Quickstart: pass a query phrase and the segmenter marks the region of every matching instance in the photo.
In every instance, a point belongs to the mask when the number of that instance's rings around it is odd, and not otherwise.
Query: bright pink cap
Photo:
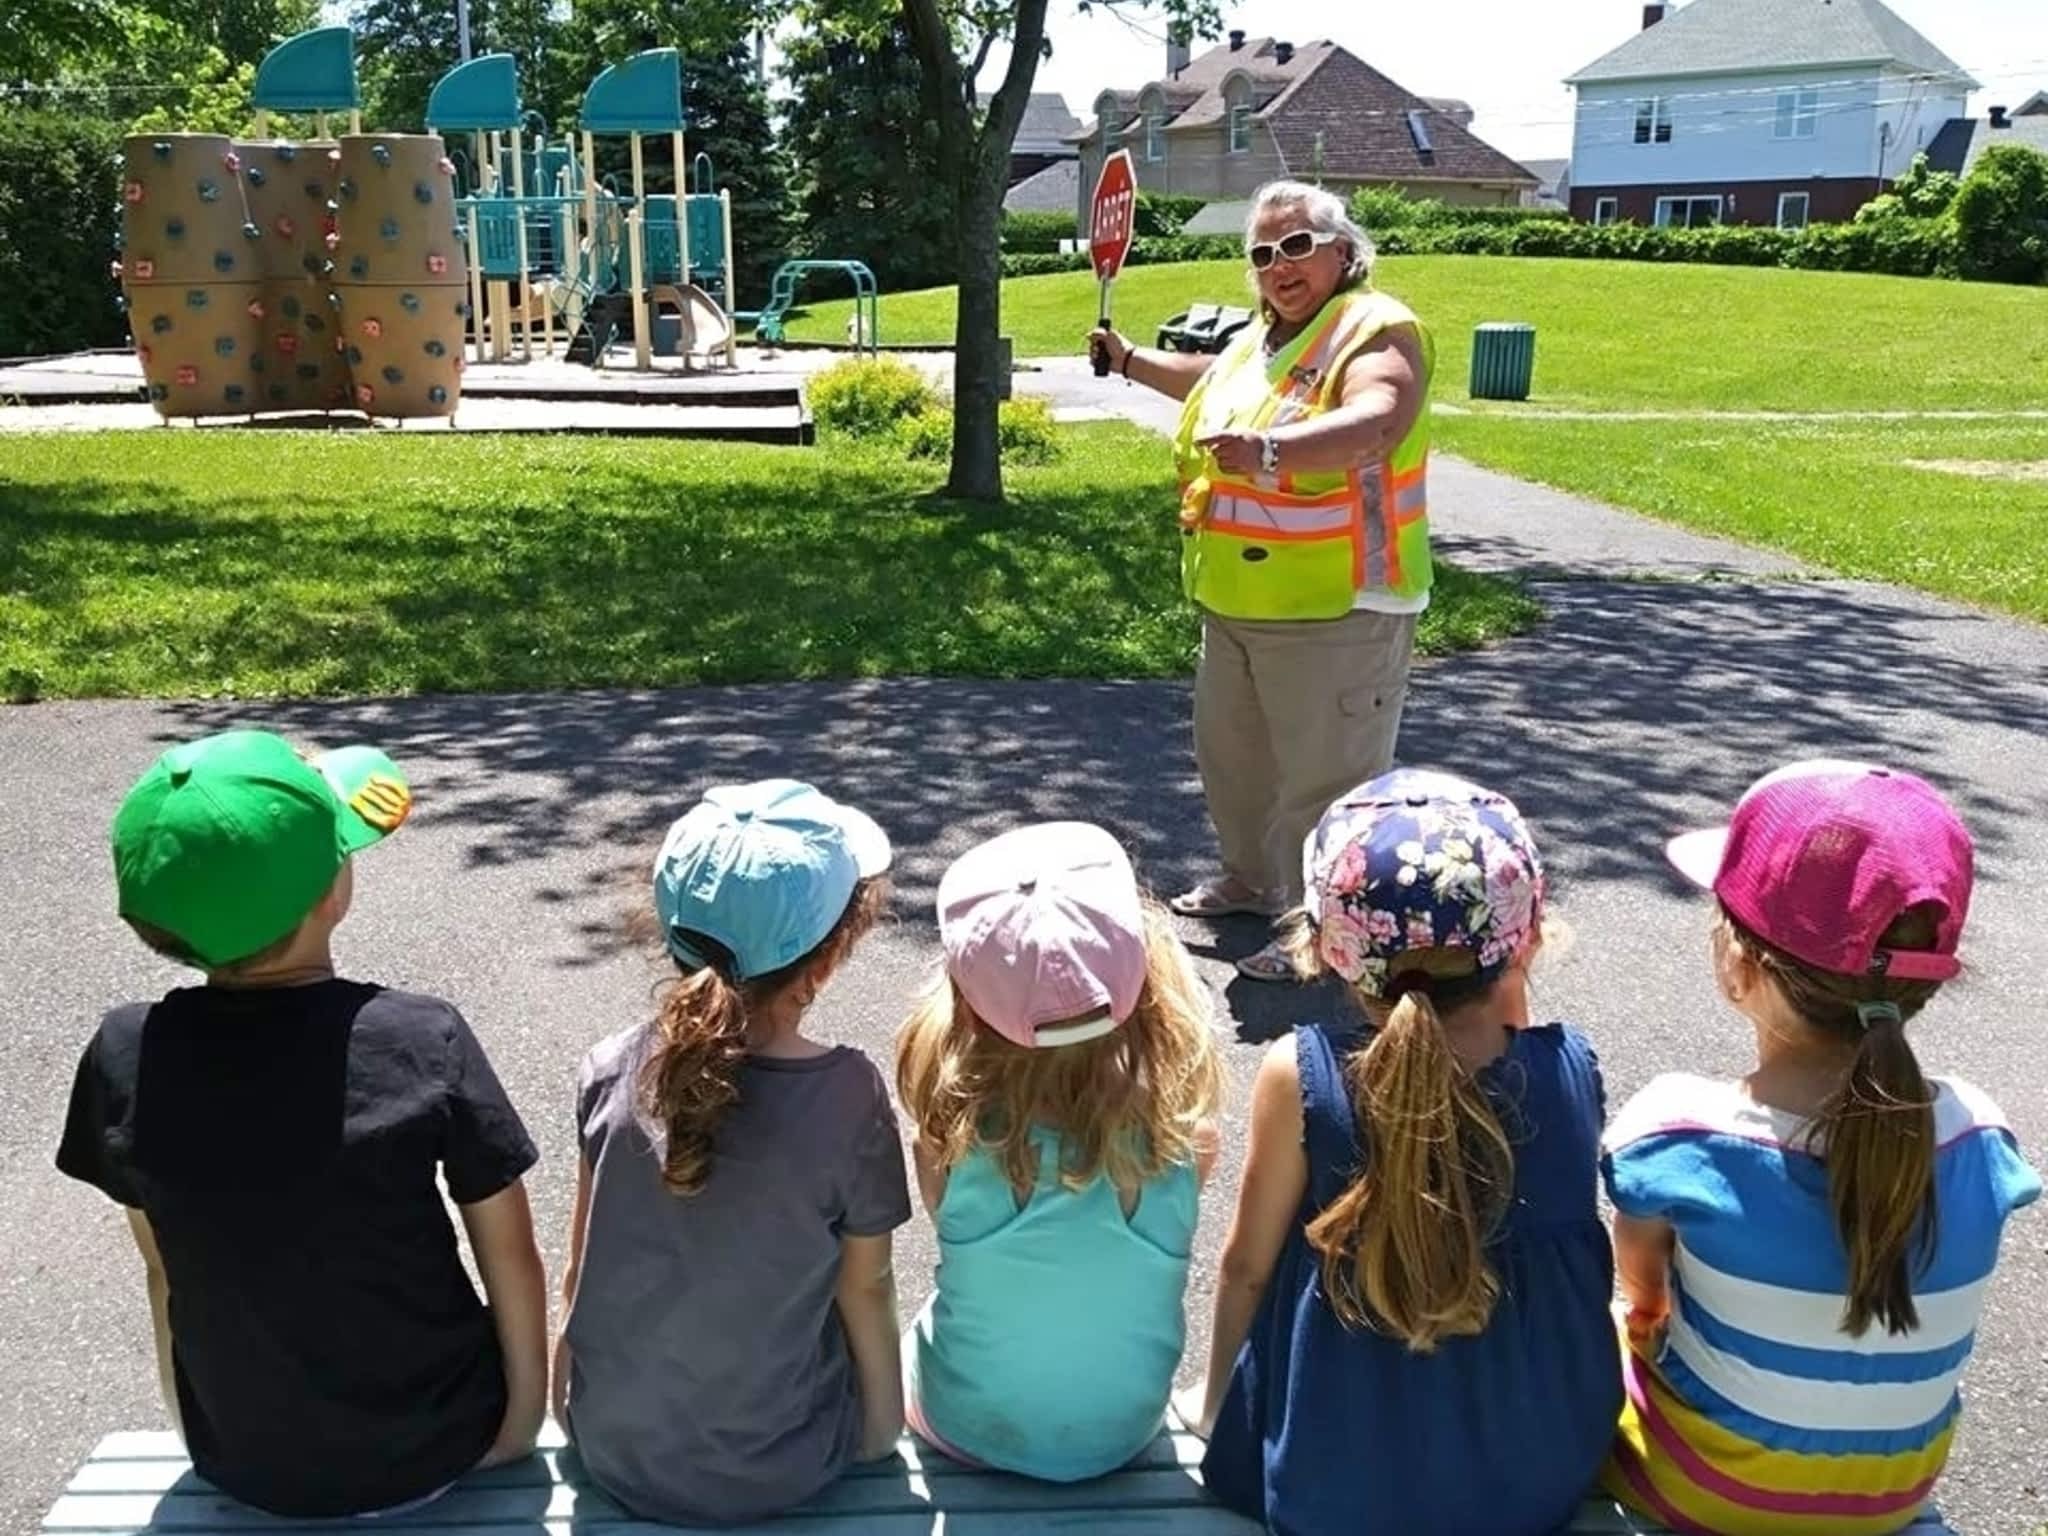
[[[978,845],[951,865],[940,883],[937,902],[941,936],[950,977],[977,1016],[1004,1037],[1026,1048],[1067,1045],[1109,1034],[1129,1017],[1138,1002],[1147,974],[1144,916],[1132,866],[1120,845],[1101,827],[1077,821],[1023,827]]]
[[[1971,895],[1974,861],[1973,840],[1951,807],[1931,785],[1909,773],[1852,762],[1810,759],[1775,770],[1746,791],[1726,828],[1684,834],[1667,845],[1670,860],[1689,880],[1712,891],[1735,918],[1765,941],[1824,971],[1847,976],[1882,974],[1913,980],[1945,980],[1958,974],[1957,950]],[[1884,931],[1905,911],[1926,902],[1940,908],[1933,950],[1886,950],[1880,943]]]

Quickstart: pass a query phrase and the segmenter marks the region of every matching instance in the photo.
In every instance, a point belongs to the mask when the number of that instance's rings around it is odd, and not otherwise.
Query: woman
[[[1186,402],[1174,449],[1182,489],[1183,583],[1204,624],[1194,706],[1196,756],[1221,853],[1222,871],[1170,903],[1185,916],[1278,915],[1302,898],[1302,841],[1337,794],[1392,765],[1416,624],[1429,599],[1431,576],[1425,489],[1432,342],[1409,309],[1368,285],[1374,247],[1334,195],[1296,181],[1265,185],[1254,198],[1245,239],[1261,315],[1217,358],[1139,348],[1106,326],[1090,336],[1091,349],[1127,378]],[[1274,943],[1237,963],[1252,980],[1287,981],[1295,974]]]

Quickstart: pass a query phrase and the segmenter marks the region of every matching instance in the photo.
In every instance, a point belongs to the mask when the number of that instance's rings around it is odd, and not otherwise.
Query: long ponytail
[[[1734,940],[1772,976],[1795,1012],[1813,1028],[1856,1042],[1854,1057],[1841,1085],[1816,1118],[1808,1143],[1827,1168],[1830,1205],[1847,1260],[1848,1282],[1842,1329],[1860,1338],[1874,1322],[1895,1336],[1918,1328],[1913,1282],[1931,1261],[1937,1240],[1934,1095],[1904,1034],[1904,1026],[1935,993],[1939,982],[1841,976],[1815,969],[1760,939],[1730,917],[1725,919]],[[1932,949],[1936,930],[1935,913],[1925,907],[1910,909],[1888,928],[1880,943],[1887,949]]]
[[[828,971],[842,962],[858,940],[875,925],[888,900],[888,881],[876,879],[859,883],[837,925],[812,950],[778,970],[744,981],[735,980],[731,951],[707,934],[690,934],[690,947],[710,962],[678,978],[664,993],[637,1076],[639,1108],[663,1133],[662,1181],[673,1194],[686,1197],[700,1192],[710,1177],[717,1129],[740,1095],[740,1082],[748,1053],[751,1014],[811,977],[822,961]]]
[[[1347,1326],[1374,1328],[1400,1338],[1415,1353],[1431,1353],[1442,1338],[1479,1334],[1488,1325],[1501,1284],[1485,1252],[1511,1197],[1514,1164],[1511,1142],[1492,1106],[1454,1051],[1437,1009],[1467,1001],[1493,984],[1471,975],[1468,951],[1431,950],[1404,955],[1401,994],[1368,1046],[1351,1056],[1345,1072],[1366,1154],[1362,1169],[1337,1199],[1310,1222],[1305,1235],[1320,1256],[1323,1285],[1334,1311]]]

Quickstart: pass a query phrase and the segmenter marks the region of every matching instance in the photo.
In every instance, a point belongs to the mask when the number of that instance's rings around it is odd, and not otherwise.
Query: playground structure
[[[604,368],[628,347],[634,372],[737,367],[737,332],[749,325],[762,345],[779,345],[800,283],[813,272],[838,272],[851,280],[857,304],[852,340],[870,353],[878,346],[877,287],[862,262],[790,261],[776,271],[763,309],[737,312],[731,191],[717,189],[709,156],[687,157],[681,55],[673,48],[648,49],[602,71],[582,96],[577,130],[552,141],[539,114],[525,110],[513,57],[489,54],[450,69],[429,95],[426,134],[363,133],[352,32],[342,26],[312,29],[274,47],[254,78],[255,139],[189,134],[139,135],[127,141],[120,279],[149,399],[163,419],[351,408],[375,417],[455,416],[467,350],[473,363],[533,362],[537,330],[541,357]],[[665,139],[672,191],[649,194],[646,139]],[[630,189],[599,169],[598,140],[626,140]],[[298,142],[269,136],[272,113],[312,114],[315,137]],[[327,137],[332,115],[345,114],[347,133]]]

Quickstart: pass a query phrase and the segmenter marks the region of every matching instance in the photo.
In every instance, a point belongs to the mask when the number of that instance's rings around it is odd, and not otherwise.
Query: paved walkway
[[[76,1052],[101,1008],[176,981],[115,924],[103,829],[122,789],[164,741],[254,721],[327,742],[378,739],[413,770],[422,809],[403,834],[366,856],[340,950],[348,970],[453,996],[475,1022],[544,1149],[533,1185],[545,1251],[558,1264],[573,1165],[570,1072],[585,1045],[644,1014],[653,971],[619,944],[616,921],[665,822],[710,780],[783,772],[816,778],[877,813],[902,848],[896,923],[876,934],[821,1003],[820,1028],[885,1057],[911,988],[934,959],[929,903],[943,864],[977,837],[1019,819],[1085,813],[1127,838],[1154,884],[1166,890],[1204,871],[1210,848],[1192,769],[1185,684],[900,682],[331,703],[60,703],[0,711],[1,1025],[11,1064],[0,1080],[0,1360],[0,1530],[28,1530],[70,1468],[107,1429],[158,1425],[140,1274],[113,1211],[48,1168]],[[1973,1078],[1999,1095],[2038,1163],[2048,1148],[2048,1045],[2038,1004],[2048,965],[2048,776],[2048,632],[1885,588],[1816,578],[1788,562],[1445,461],[1434,482],[1444,552],[1464,564],[1533,573],[1551,622],[1489,653],[1420,667],[1402,745],[1405,758],[1451,765],[1512,791],[1532,817],[1558,876],[1558,908],[1578,937],[1539,981],[1542,1010],[1581,1021],[1602,1047],[1611,1105],[1666,1067],[1733,1073],[1745,1060],[1745,1027],[1712,998],[1703,905],[1665,874],[1658,851],[1668,832],[1713,818],[1766,765],[1816,753],[1876,756],[1921,770],[1952,789],[1981,840],[1983,881],[1968,948],[1973,972],[1916,1027],[1925,1062]],[[2036,1210],[2011,1231],[1968,1386],[1969,1406],[1942,1502],[1962,1532],[2030,1536],[2048,1519],[2042,1455],[2048,1417],[2048,1221]],[[1222,961],[1257,944],[1255,926],[1188,927],[1218,992],[1240,1116],[1258,1045],[1331,1000],[1239,982]],[[1199,1359],[1214,1265],[1242,1147],[1234,1136],[1203,1218],[1189,1359]],[[923,1300],[933,1255],[922,1217],[903,1234],[899,1263],[906,1309]],[[1063,407],[1147,407],[1139,392],[1051,372]]]

